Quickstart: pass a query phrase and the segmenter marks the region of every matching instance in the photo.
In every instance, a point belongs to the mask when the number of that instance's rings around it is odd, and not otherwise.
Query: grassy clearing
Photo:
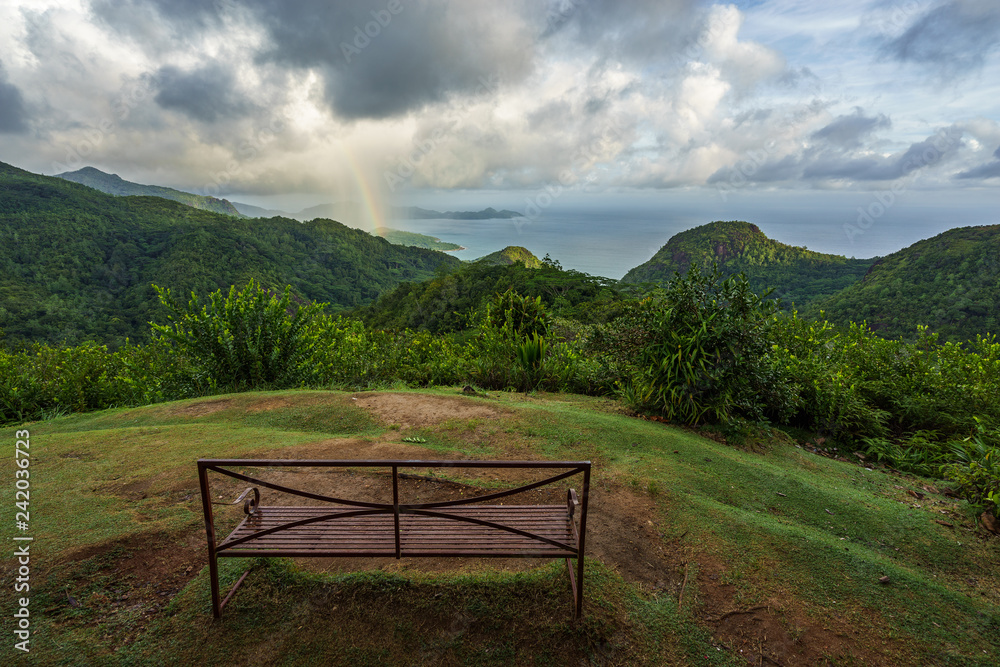
[[[780,437],[763,454],[727,447],[695,433],[624,416],[606,401],[577,396],[498,394],[468,400],[504,411],[501,418],[448,420],[417,428],[395,428],[353,406],[350,395],[336,392],[274,392],[243,394],[67,417],[28,425],[32,436],[31,498],[33,550],[33,656],[38,664],[537,664],[747,664],[748,646],[732,637],[764,632],[745,619],[773,622],[800,664],[991,664],[1000,652],[1000,550],[995,539],[979,533],[964,504],[922,488],[930,482],[815,456]],[[564,567],[556,562],[518,573],[482,571],[472,574],[361,572],[333,576],[305,573],[286,560],[258,562],[219,624],[210,622],[207,570],[200,559],[189,573],[160,560],[204,553],[195,459],[206,456],[237,457],[346,437],[393,443],[415,436],[427,441],[418,446],[440,452],[462,451],[469,457],[591,459],[596,490],[627,488],[654,500],[663,548],[674,554],[673,567],[684,574],[683,588],[657,588],[624,579],[612,564],[589,561],[586,622],[572,624]],[[225,579],[237,577],[247,562],[223,561]],[[165,576],[151,587],[142,570],[162,566]],[[0,497],[4,507],[13,507],[13,485],[4,485]],[[0,461],[0,475],[13,479],[13,459]],[[11,561],[5,560],[3,587],[10,591]],[[413,394],[454,397],[454,389]],[[10,637],[11,619],[6,614],[0,628]],[[0,534],[9,543],[12,531],[8,520]]]

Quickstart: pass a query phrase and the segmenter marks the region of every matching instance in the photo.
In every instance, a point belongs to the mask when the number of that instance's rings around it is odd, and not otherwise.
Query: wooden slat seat
[[[584,557],[590,462],[461,461],[281,460],[199,459],[199,478],[206,524],[213,613],[216,618],[246,576],[241,577],[223,600],[219,594],[217,558],[222,557],[509,557],[566,559],[577,619],[582,614]],[[542,470],[551,471],[550,477],[515,488],[455,500],[415,503],[400,497],[399,468],[480,468]],[[390,471],[392,503],[330,497],[252,477],[240,471],[249,467],[344,468],[377,468]],[[236,502],[245,498],[245,517],[227,537],[217,544],[208,476],[209,471],[257,485],[246,490]],[[558,482],[576,475],[583,475],[582,495],[569,488],[566,505],[495,504],[501,499],[514,497]],[[260,494],[258,486],[309,500],[309,505],[259,505]]]
[[[401,508],[400,523],[401,556],[550,557],[575,557],[576,549],[572,524],[563,505],[492,506],[486,505],[435,510],[440,516],[413,515]],[[284,555],[328,557],[345,556],[396,556],[393,513],[389,512],[357,516],[357,509],[334,509],[330,507],[282,507],[262,506],[251,516],[246,517],[228,537],[219,544],[218,550],[228,550],[231,555],[257,556],[279,551]],[[486,521],[533,534],[561,544],[556,545],[526,536],[462,519]],[[326,516],[330,518],[253,537],[266,530]],[[230,547],[235,542],[245,538],[249,540]]]

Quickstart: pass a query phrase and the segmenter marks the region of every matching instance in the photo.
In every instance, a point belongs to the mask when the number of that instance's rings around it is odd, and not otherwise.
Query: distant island
[[[303,209],[296,214],[276,209],[270,209],[214,197],[199,195],[162,186],[141,184],[128,181],[115,174],[110,174],[90,166],[75,171],[57,174],[56,177],[91,187],[107,194],[118,196],[155,196],[179,202],[192,207],[238,217],[257,218],[282,217],[305,221],[321,218],[327,218],[339,221],[342,217],[352,222],[361,215],[368,215],[361,203],[350,201],[321,204]],[[521,213],[510,210],[497,210],[491,207],[476,211],[451,211],[443,212],[411,206],[407,207],[389,207],[389,217],[397,219],[443,219],[466,220],[508,219],[523,217]]]
[[[320,204],[303,209],[295,213],[265,209],[233,201],[234,207],[241,213],[249,217],[272,217],[276,216],[287,217],[304,221],[320,218],[353,221],[368,215],[368,211],[361,203],[353,201],[345,201]],[[466,220],[509,219],[524,217],[519,212],[508,210],[497,210],[491,207],[476,211],[450,211],[444,212],[411,206],[409,207],[390,207],[386,212],[389,219],[412,219],[416,220],[439,219]]]
[[[476,212],[468,211],[451,211],[443,212],[415,207],[393,207],[392,211],[395,217],[410,219],[445,219],[466,220],[511,219],[525,217],[521,213],[505,209],[499,211],[491,207]]]

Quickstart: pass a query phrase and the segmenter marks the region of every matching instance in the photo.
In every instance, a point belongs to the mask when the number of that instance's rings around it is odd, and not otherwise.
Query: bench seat
[[[484,505],[436,510],[431,515],[400,510],[400,557],[470,556],[479,557],[575,557],[577,553],[574,526],[565,505]],[[274,551],[286,556],[346,557],[350,556],[397,557],[393,513],[361,514],[355,509],[332,509],[328,506],[312,507],[259,506],[252,516],[246,517],[218,547],[218,556],[262,556]],[[490,522],[513,530],[505,530],[479,522]],[[551,542],[525,536],[521,532],[527,532]],[[305,521],[310,523],[281,527]]]
[[[556,558],[565,559],[577,620],[582,615],[585,541],[591,465],[589,461],[356,460],[199,459],[198,471],[206,529],[213,615],[217,618],[250,571],[244,572],[223,600],[219,586],[218,557],[477,557]],[[457,499],[417,503],[400,488],[399,479],[411,475],[399,469],[490,469],[550,475],[513,488],[484,490],[477,495]],[[246,474],[248,468],[277,469],[293,468],[319,471],[364,469],[390,473],[383,481],[391,492],[391,502],[335,497]],[[523,503],[530,491],[555,484],[575,476],[582,477],[582,494],[567,488],[566,504],[507,504],[508,499]],[[210,486],[209,472],[251,484],[234,503],[214,501]],[[217,542],[213,505],[236,505],[242,501],[245,516],[223,540]],[[281,499],[304,498],[300,505],[260,505],[260,488],[279,493]]]

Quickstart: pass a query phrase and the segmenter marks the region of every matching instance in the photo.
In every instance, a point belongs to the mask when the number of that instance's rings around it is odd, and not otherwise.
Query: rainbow
[[[383,197],[372,185],[373,180],[367,176],[365,170],[346,146],[342,146],[342,152],[350,169],[356,188],[360,193],[363,207],[368,221],[371,225],[371,229],[365,230],[374,234],[378,230],[385,227],[385,210]]]

